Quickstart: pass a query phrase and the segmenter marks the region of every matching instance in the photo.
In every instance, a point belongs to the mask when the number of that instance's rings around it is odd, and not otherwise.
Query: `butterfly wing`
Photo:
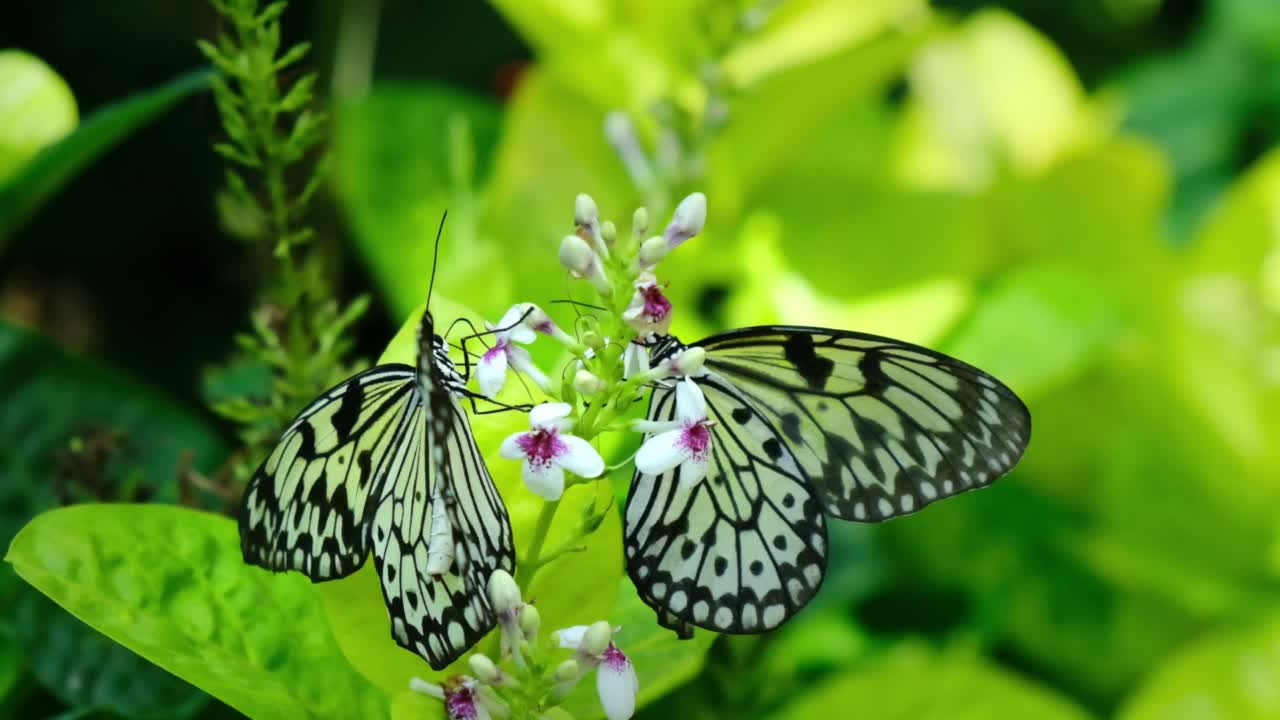
[[[733,384],[781,435],[779,444],[789,448],[829,514],[849,521],[876,522],[912,512],[940,499],[989,484],[1015,466],[1030,440],[1030,414],[1021,400],[1000,381],[970,365],[933,350],[875,335],[808,327],[774,326],[737,330],[695,343],[706,350],[709,375]],[[779,451],[773,443],[758,447],[767,456]]]
[[[420,389],[431,412],[418,415],[406,430],[426,442],[414,445],[402,443],[388,475],[397,481],[388,484],[374,519],[374,554],[392,624],[392,636],[402,646],[419,654],[435,669],[444,669],[495,627],[496,617],[486,594],[487,581],[495,568],[514,570],[514,547],[507,513],[475,443],[467,418],[452,391],[462,386],[446,356],[419,373]],[[427,318],[424,337],[433,337]],[[435,338],[437,348],[444,342]]]
[[[1015,465],[1030,437],[1030,416],[1022,402],[1003,384],[973,367],[934,351],[878,336],[816,328],[775,326],[738,330],[694,343],[706,351],[706,373],[694,379],[703,391],[712,421],[712,463],[706,480],[689,489],[679,485],[678,469],[655,477],[637,472],[628,502],[625,533],[628,570],[640,594],[677,631],[684,622],[727,633],[762,632],[780,624],[806,604],[821,583],[826,561],[825,515],[871,523],[911,512],[941,498],[988,484]],[[651,397],[649,420],[675,419],[675,392],[661,387]],[[655,362],[684,348],[670,337],[656,347]]]
[[[627,503],[625,519],[625,551],[629,573],[642,599],[658,612],[661,623],[684,637],[692,635],[688,623],[726,633],[758,633],[774,628],[805,605],[821,585],[827,558],[825,517],[796,459],[789,453],[773,425],[731,384],[713,376],[700,379],[710,418],[717,422],[711,429],[711,462],[706,479],[691,486],[679,481],[679,467],[660,475],[636,474]],[[676,418],[675,391],[660,389],[654,391],[648,419],[664,421]],[[764,444],[779,446],[783,451],[774,458],[758,450]],[[732,420],[749,415],[747,423]]]
[[[415,396],[414,369],[407,365],[381,365],[358,374],[315,399],[284,432],[274,450],[254,474],[246,490],[239,514],[240,543],[245,561],[275,571],[298,570],[316,582],[348,576],[362,565],[370,550],[368,527],[388,471],[388,460],[403,441],[398,429],[422,407]]]

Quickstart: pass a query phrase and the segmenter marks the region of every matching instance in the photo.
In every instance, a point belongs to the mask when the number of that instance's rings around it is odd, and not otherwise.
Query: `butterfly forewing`
[[[1030,415],[1021,400],[998,380],[969,365],[932,350],[874,335],[801,327],[767,327],[735,331],[696,343],[707,351],[707,368],[733,383],[777,429],[817,491],[827,512],[842,519],[876,522],[915,511],[942,498],[989,484],[1016,465],[1030,437]]]
[[[328,391],[306,408],[282,436],[275,449],[250,480],[240,512],[240,537],[245,561],[276,571],[299,570],[316,581],[348,576],[363,564],[370,548],[368,528],[386,471],[386,460],[397,441],[395,428],[419,406],[413,393],[414,369],[404,364],[373,367]]]
[[[625,534],[628,571],[642,598],[658,611],[661,623],[686,635],[683,622],[728,633],[763,632],[785,621],[813,598],[827,566],[825,515],[870,523],[913,512],[941,498],[991,483],[1017,463],[1030,437],[1030,415],[1019,398],[999,381],[967,364],[928,349],[874,335],[806,327],[776,326],[737,330],[694,343],[706,351],[705,372],[693,378],[703,392],[713,426],[711,463],[706,479],[690,487],[679,483],[679,469],[655,477],[636,472],[627,506]],[[651,399],[648,419],[665,422],[676,418],[674,389],[660,386]],[[669,335],[653,346],[653,363],[672,357],[685,347]]]

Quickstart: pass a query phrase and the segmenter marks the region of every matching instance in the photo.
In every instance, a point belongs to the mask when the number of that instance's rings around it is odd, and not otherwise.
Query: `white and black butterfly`
[[[916,511],[937,500],[989,484],[1015,466],[1030,439],[1030,414],[1021,400],[1004,384],[972,366],[929,349],[874,335],[811,327],[769,326],[734,330],[692,344],[706,351],[705,373],[692,378],[705,396],[713,448],[706,478],[689,487],[679,481],[679,468],[656,476],[635,472],[625,512],[625,549],[628,572],[643,600],[657,611],[661,623],[687,638],[695,626],[732,634],[760,633],[777,627],[812,600],[824,578],[828,554],[826,517],[874,523]],[[648,420],[669,421],[676,416],[674,387],[658,387],[651,398]],[[672,336],[663,336],[651,347],[653,364],[672,357],[687,347]]]
[[[284,432],[273,452],[255,473],[245,493],[238,522],[245,561],[275,571],[298,570],[316,582],[344,577],[359,569],[372,551],[391,621],[392,636],[402,646],[419,654],[436,670],[447,666],[493,628],[497,620],[484,588],[496,568],[514,572],[515,557],[510,520],[482,457],[458,398],[467,394],[465,378],[453,367],[444,339],[434,332],[432,314],[425,312],[418,329],[418,367],[401,364],[378,365],[347,380],[314,400]]]

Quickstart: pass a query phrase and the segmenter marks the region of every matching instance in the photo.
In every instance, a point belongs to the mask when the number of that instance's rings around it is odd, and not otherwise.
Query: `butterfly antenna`
[[[433,262],[431,272],[426,306],[429,311],[431,297],[433,292],[434,282],[438,265],[438,257],[444,225],[447,218],[447,208],[442,215],[435,240],[433,252]]]

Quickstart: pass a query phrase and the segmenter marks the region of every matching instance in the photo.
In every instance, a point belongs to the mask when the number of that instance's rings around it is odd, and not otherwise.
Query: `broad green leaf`
[[[1271,152],[1225,194],[1220,205],[1211,213],[1185,261],[1175,296],[1171,297],[1168,370],[1199,412],[1208,418],[1219,436],[1258,472],[1270,473],[1280,465],[1280,389],[1276,349],[1280,344],[1280,238],[1275,221],[1280,211],[1280,152]]]
[[[435,289],[445,295],[471,301],[492,297],[500,302],[510,296],[510,270],[496,241],[483,237],[477,224],[481,198],[478,192],[489,173],[500,117],[496,105],[471,95],[432,85],[379,85],[363,98],[338,106],[334,120],[335,190],[354,232],[355,244],[397,318],[423,302],[431,272],[436,233],[443,213],[449,211],[440,246],[440,266]],[[487,302],[476,305],[492,312]]]
[[[75,128],[78,115],[75,99],[69,87],[59,75],[40,59],[20,50],[0,50],[0,156],[0,183],[11,176],[37,152],[47,145],[60,139]]]
[[[1221,629],[1189,645],[1167,659],[1151,673],[1117,715],[1119,720],[1269,720],[1280,718],[1280,625],[1280,617],[1270,610],[1266,616],[1251,622]]]
[[[919,644],[903,643],[871,662],[865,668],[841,674],[803,691],[795,702],[769,717],[773,720],[795,720],[842,715],[853,701],[860,714],[880,720],[975,720],[991,718],[1037,718],[1043,720],[1085,720],[1091,716],[1067,698],[993,665],[979,657],[956,651],[936,653]]]
[[[86,166],[130,134],[150,122],[184,98],[207,87],[211,70],[201,69],[186,73],[167,83],[98,109],[85,118],[75,131],[39,152],[17,173],[0,182],[0,244],[50,197]]]
[[[1064,153],[1105,134],[1107,122],[1086,104],[1082,89],[1065,57],[1044,37],[1016,17],[1002,10],[981,10],[964,21],[959,27],[927,44],[915,58],[910,75],[912,93],[904,119],[899,174],[922,187],[977,189],[987,186],[1004,163],[1020,172],[1034,174],[1047,168]]]
[[[1001,379],[1026,398],[1034,398],[1071,381],[1097,362],[1124,329],[1124,318],[1117,306],[1090,277],[1072,269],[1050,265],[1031,265],[1005,275],[978,300],[971,316],[944,346],[946,352],[975,365]]]
[[[78,505],[45,513],[28,524],[13,541],[6,558],[23,578],[87,623],[151,661],[212,694],[248,716],[260,719],[308,717],[385,717],[388,699],[353,672],[342,658],[307,579],[297,574],[272,574],[242,562],[235,522],[228,518],[166,505]]]
[[[415,654],[399,647],[391,637],[390,625],[376,573],[370,563],[348,578],[317,585],[340,646],[353,666],[375,684],[394,695],[406,689],[412,677],[437,680],[447,675],[467,672],[466,657],[437,673]],[[530,588],[523,588],[526,601],[537,604],[545,630],[591,623],[610,616],[622,571],[620,519],[618,513],[609,513],[600,528],[587,540],[582,551],[568,553],[540,571]],[[523,485],[519,463],[497,457],[497,448],[507,435],[528,429],[528,418],[521,412],[472,416],[472,429],[511,518],[518,557],[524,556],[542,502]],[[607,503],[613,494],[607,479],[567,489],[546,544],[547,551],[559,548],[592,502]],[[422,312],[421,305],[413,311],[378,362],[416,362],[415,334]],[[471,311],[438,295],[431,302],[437,332],[442,332],[455,317],[475,317]],[[496,657],[498,634],[494,632],[474,648]]]
[[[44,687],[69,706],[76,708],[92,708],[130,718],[183,718],[191,716],[208,704],[209,696],[186,682],[162,670],[124,646],[86,626],[48,598],[33,590],[22,594],[14,609],[15,631],[21,644],[29,671]]]

